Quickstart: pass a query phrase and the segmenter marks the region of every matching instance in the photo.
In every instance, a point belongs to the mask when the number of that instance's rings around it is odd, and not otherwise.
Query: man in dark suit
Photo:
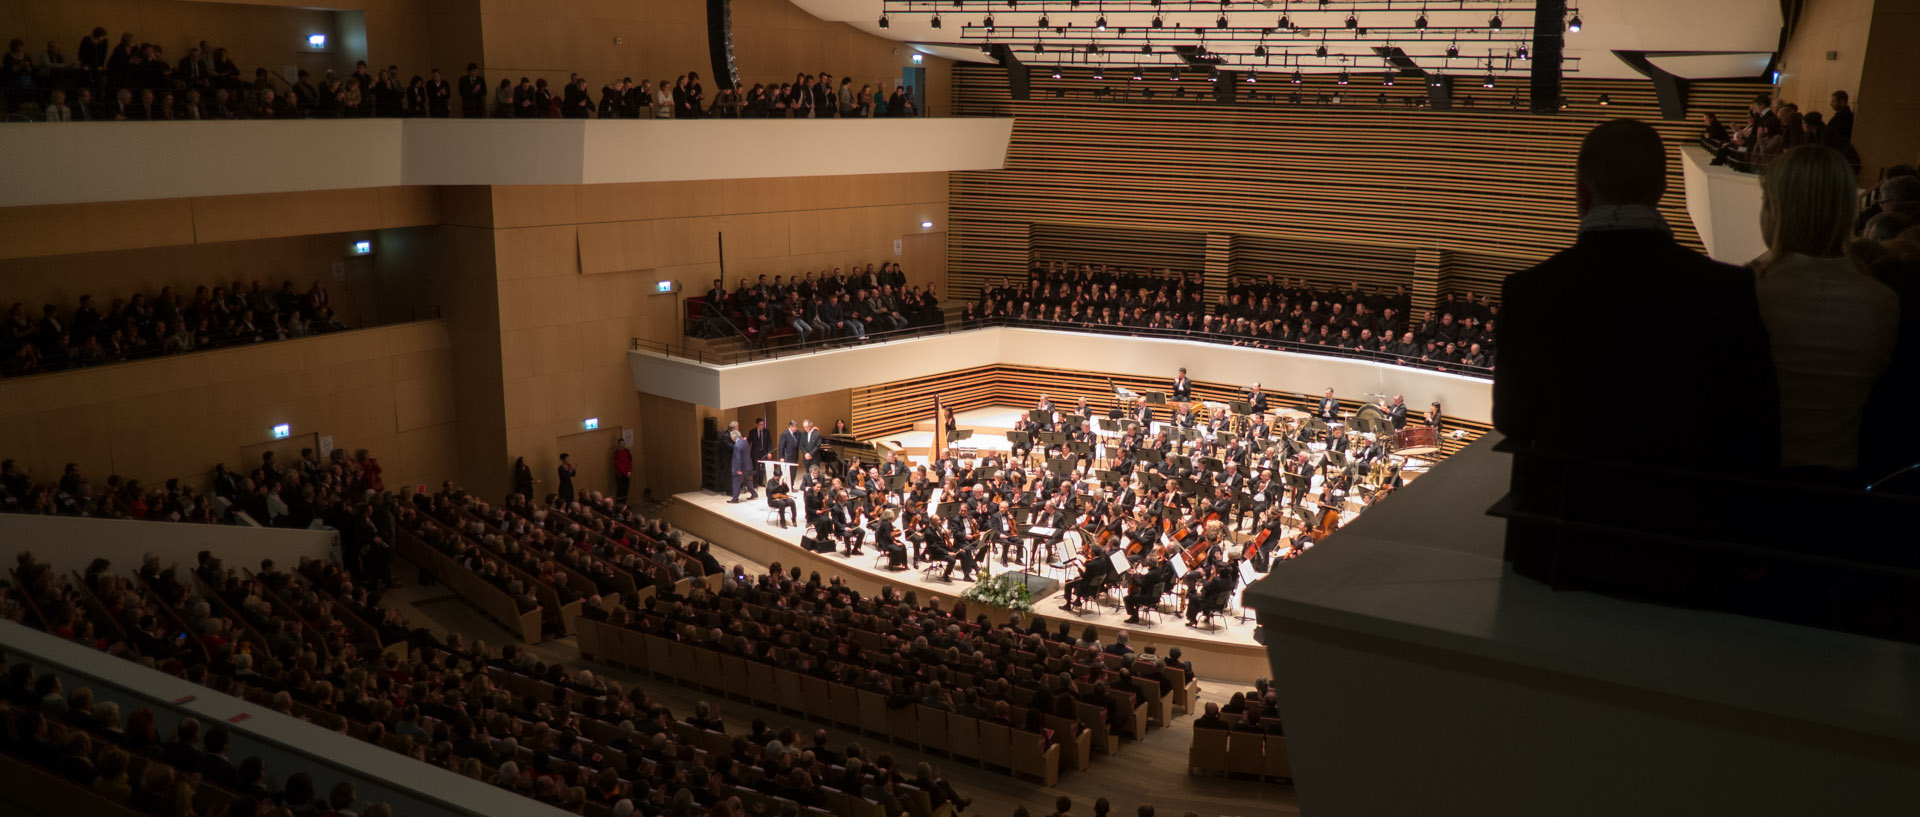
[[[819,429],[813,426],[810,420],[803,420],[798,438],[799,450],[802,468],[808,468],[819,463],[818,453],[823,441],[823,436]]]
[[[469,63],[465,75],[460,78],[458,86],[458,93],[462,103],[462,116],[466,118],[484,118],[489,94],[485,79],[476,63]]]
[[[1630,414],[1635,397],[1697,395],[1734,408],[1688,444],[1687,459],[1694,465],[1717,469],[1769,468],[1779,463],[1778,399],[1767,335],[1758,312],[1751,272],[1716,262],[1678,244],[1655,207],[1665,192],[1667,150],[1651,126],[1625,118],[1595,126],[1582,143],[1576,174],[1576,204],[1583,220],[1574,246],[1505,280],[1497,332],[1500,357],[1494,383],[1493,424],[1514,443],[1607,458],[1671,458],[1671,452],[1657,447],[1608,445],[1597,431]]]
[[[740,493],[744,488],[748,493],[748,499],[757,499],[758,495],[753,483],[752,476],[753,463],[750,446],[745,436],[739,433],[737,422],[730,424],[729,434],[732,441],[732,459],[731,463],[732,483],[732,492],[729,503],[738,503]]]
[[[1396,394],[1392,399],[1392,403],[1388,413],[1392,426],[1396,431],[1405,428],[1407,420],[1407,409],[1405,405],[1403,396]]]
[[[450,114],[450,100],[452,89],[436,68],[431,70],[426,85],[426,92],[429,115],[434,118],[447,118]]]
[[[746,433],[753,462],[757,465],[760,461],[768,459],[773,451],[773,438],[765,418],[763,417],[757,420],[755,428]],[[754,478],[756,485],[763,484],[764,476],[762,470],[756,467]]]
[[[1190,399],[1191,391],[1191,383],[1188,377],[1186,368],[1181,367],[1173,381],[1171,399],[1177,402],[1186,402]]]
[[[1334,390],[1329,386],[1319,402],[1315,414],[1321,420],[1330,423],[1338,419],[1339,403],[1334,394]]]
[[[1252,414],[1263,414],[1267,412],[1269,407],[1267,395],[1263,391],[1260,383],[1256,382],[1248,393],[1246,399]]]
[[[778,457],[781,461],[789,463],[799,463],[799,436],[796,422],[790,420],[785,429],[778,437],[777,446]],[[789,482],[793,476],[789,473]],[[789,467],[789,472],[795,468]]]

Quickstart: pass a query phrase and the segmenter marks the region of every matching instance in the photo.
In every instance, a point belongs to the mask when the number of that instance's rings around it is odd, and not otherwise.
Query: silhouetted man
[[[1665,191],[1667,150],[1656,131],[1640,121],[1620,119],[1598,125],[1583,141],[1577,167],[1576,202],[1582,220],[1576,244],[1538,265],[1506,278],[1496,344],[1500,354],[1494,384],[1494,423],[1511,441],[1555,451],[1613,458],[1673,459],[1679,453],[1689,465],[1715,469],[1770,468],[1779,462],[1778,400],[1767,336],[1758,313],[1752,274],[1746,269],[1720,264],[1678,244],[1656,207]],[[1691,436],[1683,451],[1608,442],[1607,428],[1644,416],[1643,400],[1691,397],[1729,408]]]

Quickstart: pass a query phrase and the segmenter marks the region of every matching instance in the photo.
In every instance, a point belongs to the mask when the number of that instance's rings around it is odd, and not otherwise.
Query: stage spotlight
[[[1049,16],[1044,13],[1037,19],[1037,26],[1041,28],[1049,28],[1050,20]]]
[[[1338,84],[1343,85],[1347,85],[1349,82],[1349,75],[1347,71],[1343,69],[1340,73],[1338,79]]]
[[[1596,103],[1601,106],[1610,106],[1610,96],[1604,93],[1599,95]]]
[[[936,13],[930,18],[930,27],[938,31],[942,26],[942,22],[940,16]]]
[[[1062,78],[1062,73],[1059,67],[1056,66],[1051,73],[1051,78],[1057,80]]]
[[[1524,60],[1530,59],[1530,53],[1528,47],[1523,44],[1518,47],[1517,54],[1518,58]]]
[[[1245,81],[1249,84],[1256,84],[1258,80],[1258,73],[1255,71],[1249,71]]]
[[[1356,29],[1358,26],[1357,16],[1351,12],[1344,22],[1345,28],[1350,29]]]
[[[1428,27],[1428,18],[1423,11],[1415,20],[1415,28],[1423,30]]]
[[[1098,80],[1104,80],[1104,72],[1102,68],[1096,67],[1093,73],[1093,79]]]
[[[1172,68],[1169,73],[1169,80],[1173,82],[1179,82],[1181,79],[1181,71],[1177,68]]]
[[[1316,48],[1315,53],[1316,57],[1325,58],[1329,52],[1327,48],[1323,43]]]
[[[1144,76],[1143,71],[1139,68],[1135,68],[1132,74],[1131,79],[1135,81],[1140,81],[1144,80]]]
[[[1577,11],[1568,22],[1568,30],[1576,34],[1582,30],[1582,21]]]
[[[1396,72],[1393,70],[1388,70],[1383,75],[1383,86],[1391,86],[1395,85],[1396,79]]]
[[[990,14],[983,19],[983,26],[987,29],[992,31],[995,27],[995,19]]]
[[[888,29],[890,25],[888,17],[883,14],[878,20],[878,26],[883,29]]]
[[[1264,58],[1267,54],[1267,48],[1263,45],[1258,45],[1253,52],[1255,57]]]
[[[1499,14],[1495,13],[1488,21],[1488,25],[1491,30],[1496,31],[1501,30],[1503,21]]]
[[[1107,30],[1107,19],[1103,14],[1097,18],[1095,25],[1096,25],[1096,29],[1103,32]]]
[[[1303,80],[1301,72],[1295,69],[1291,76],[1291,83],[1295,85],[1301,85]]]
[[[1154,29],[1162,29],[1164,26],[1164,22],[1161,16],[1156,14],[1152,19],[1151,26]]]
[[[1446,56],[1449,58],[1456,58],[1459,54],[1459,50],[1457,44],[1450,44],[1446,51]]]

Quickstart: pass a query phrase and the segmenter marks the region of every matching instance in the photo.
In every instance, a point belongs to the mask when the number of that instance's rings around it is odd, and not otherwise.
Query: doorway
[[[316,457],[323,463],[328,461],[327,455],[321,453],[317,432],[288,436],[290,437],[242,446],[241,474],[247,474],[258,468],[263,454],[272,452],[277,467],[283,470],[298,468],[300,449],[307,448],[313,449]]]

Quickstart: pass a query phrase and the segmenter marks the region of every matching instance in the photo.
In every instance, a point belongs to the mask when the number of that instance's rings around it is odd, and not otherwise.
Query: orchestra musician
[[[1443,422],[1443,417],[1441,403],[1437,401],[1432,402],[1423,419],[1423,422],[1426,427],[1435,429],[1437,433],[1441,429]]]
[[[888,568],[894,570],[905,570],[908,565],[908,549],[895,539],[895,526],[896,512],[890,508],[880,511],[879,520],[874,526],[874,547],[888,557]]]
[[[835,495],[829,510],[832,532],[843,541],[848,556],[859,556],[862,552],[862,546],[865,536],[865,528],[861,526],[852,505],[847,490],[841,489]]]
[[[1231,593],[1237,582],[1237,577],[1224,564],[1210,561],[1204,569],[1203,578],[1190,586],[1186,617],[1189,626],[1197,626],[1197,618],[1204,613],[1220,612],[1225,609],[1225,596]]]
[[[922,560],[947,563],[941,577],[943,581],[951,581],[951,575],[956,565],[960,567],[963,580],[973,581],[978,562],[969,548],[954,548],[950,528],[938,526],[929,520],[923,542],[924,548]]]
[[[1338,419],[1339,403],[1334,394],[1334,390],[1329,386],[1318,404],[1315,415],[1324,422],[1331,423]]]
[[[1036,409],[1045,414],[1051,414],[1054,410],[1053,404],[1049,397],[1042,392],[1036,405]]]
[[[1255,382],[1247,394],[1245,400],[1249,406],[1251,414],[1260,415],[1264,414],[1269,410],[1268,397],[1263,391],[1260,382]]]
[[[1170,398],[1174,401],[1183,403],[1189,401],[1191,396],[1191,382],[1188,377],[1186,367],[1180,367],[1176,376],[1173,380]]]
[[[1114,575],[1113,566],[1107,549],[1096,544],[1090,548],[1090,555],[1080,576],[1064,585],[1065,600],[1061,608],[1076,612],[1085,600],[1096,596],[1103,591]]]
[[[1388,411],[1390,421],[1393,429],[1397,431],[1403,429],[1407,422],[1407,409],[1402,395],[1395,394],[1392,399],[1392,404]]]
[[[1140,623],[1139,610],[1157,603],[1161,593],[1174,579],[1170,558],[1162,556],[1147,560],[1129,572],[1129,589],[1123,601],[1127,612],[1126,623]]]
[[[776,471],[766,487],[768,494],[767,505],[778,513],[780,528],[785,529],[789,524],[789,516],[796,524],[800,521],[789,487],[781,473]]]

